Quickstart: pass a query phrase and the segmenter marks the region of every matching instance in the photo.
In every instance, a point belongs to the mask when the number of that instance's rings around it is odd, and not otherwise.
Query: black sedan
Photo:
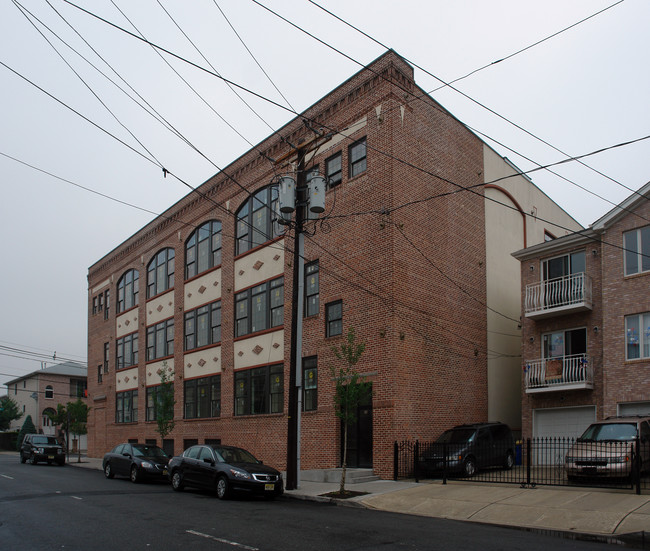
[[[218,499],[225,499],[235,492],[259,495],[272,499],[283,493],[283,483],[281,473],[275,469],[265,465],[246,450],[236,447],[206,444],[193,446],[185,450],[181,456],[171,458],[168,467],[169,477],[174,490],[180,491],[186,486],[206,489],[216,491]]]
[[[162,449],[155,445],[123,443],[118,445],[105,455],[103,459],[103,470],[106,478],[112,478],[117,475],[129,477],[132,482],[137,483],[144,479],[150,479],[167,480],[167,465],[170,459]]]

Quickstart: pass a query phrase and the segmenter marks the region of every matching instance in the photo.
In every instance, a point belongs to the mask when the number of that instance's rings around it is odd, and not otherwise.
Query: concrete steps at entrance
[[[318,482],[340,483],[342,469],[336,468],[334,469],[326,469],[304,470],[300,471],[300,481]],[[372,469],[364,468],[347,468],[346,473],[346,484],[355,484],[379,480],[379,477],[374,474]]]

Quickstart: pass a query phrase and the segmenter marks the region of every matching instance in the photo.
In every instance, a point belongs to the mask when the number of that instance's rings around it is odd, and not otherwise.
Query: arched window
[[[212,220],[203,224],[196,230],[191,235],[186,243],[185,270],[185,275],[186,279],[191,278],[221,264],[222,233],[221,235],[222,225],[220,221]]]
[[[47,385],[45,388],[45,398],[48,399],[52,399],[54,395],[53,388],[51,385]]]
[[[139,274],[136,270],[131,269],[122,276],[118,282],[118,291],[117,312],[120,313],[138,305]]]
[[[171,248],[160,250],[152,259],[147,268],[147,298],[150,298],[174,287],[174,281],[175,251]]]
[[[272,185],[260,190],[246,200],[237,213],[236,240],[236,254],[241,254],[274,238],[281,234],[281,227],[278,223],[278,185]]]
[[[50,408],[46,408],[43,412],[42,419],[43,423],[42,424],[43,427],[50,427],[55,425],[56,424],[52,421],[51,416],[56,416],[56,412],[54,409]]]

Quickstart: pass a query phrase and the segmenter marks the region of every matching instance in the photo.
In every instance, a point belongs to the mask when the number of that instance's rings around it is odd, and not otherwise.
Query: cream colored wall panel
[[[161,384],[160,372],[165,368],[169,370],[170,372],[174,373],[174,358],[164,360],[160,361],[151,363],[146,365],[146,386],[152,386]]]
[[[235,292],[252,286],[259,282],[268,280],[284,274],[284,238],[243,257],[236,261],[235,266]]]
[[[149,326],[171,317],[174,315],[174,291],[171,290],[151,300],[146,303],[146,325]]]
[[[239,369],[258,365],[262,365],[272,363],[279,363],[284,361],[284,330],[280,330],[271,333],[267,333],[262,335],[235,342],[234,345],[234,357],[235,369]]]
[[[123,336],[134,332],[138,330],[139,311],[137,307],[116,317],[116,338],[119,338]]]
[[[184,311],[192,310],[198,307],[215,301],[221,299],[221,277],[222,273],[221,268],[211,271],[185,284],[184,289]]]
[[[138,373],[138,367],[133,368],[119,371],[115,374],[116,380],[116,392],[134,389],[139,386]]]
[[[193,378],[216,374],[221,372],[221,346],[217,346],[191,353],[185,354],[183,364],[183,373],[185,379]]]

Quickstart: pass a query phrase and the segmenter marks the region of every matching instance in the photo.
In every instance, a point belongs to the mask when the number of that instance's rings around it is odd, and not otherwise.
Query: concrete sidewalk
[[[646,532],[650,534],[650,495],[637,495],[630,492],[579,488],[538,487],[532,489],[503,484],[489,484],[455,481],[444,484],[440,481],[421,482],[376,480],[368,482],[347,485],[346,489],[365,494],[344,500],[334,499],[323,495],[338,490],[338,483],[300,481],[300,489],[285,491],[285,496],[300,499],[334,502],[341,505],[365,507],[392,512],[529,529],[591,536],[604,541],[642,540]],[[71,456],[69,466],[102,470],[101,459],[83,457],[80,464],[75,456]]]

